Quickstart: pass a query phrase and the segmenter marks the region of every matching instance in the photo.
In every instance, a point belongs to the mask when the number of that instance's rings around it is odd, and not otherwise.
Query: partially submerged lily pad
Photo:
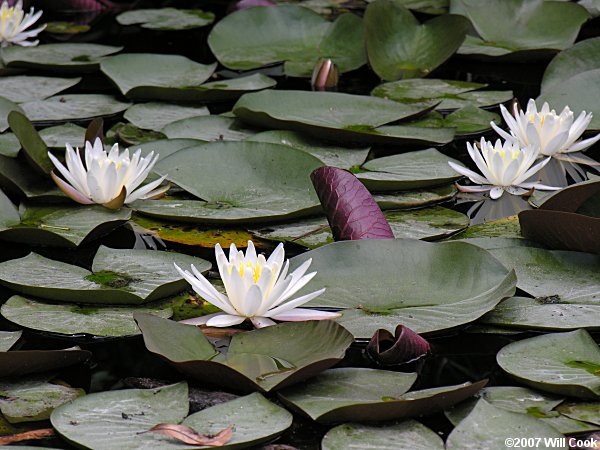
[[[75,348],[60,350],[28,350],[0,351],[0,377],[15,377],[35,373],[47,372],[83,363],[91,359],[92,355],[91,352],[74,347]]]
[[[325,371],[307,383],[285,389],[278,394],[281,400],[287,405],[318,422],[325,423],[347,421],[369,421],[394,420],[430,414],[471,396],[485,385],[485,381],[473,384],[469,383],[458,385],[407,392],[416,379],[416,374],[361,368],[341,368]]]
[[[313,67],[319,58],[331,58],[343,73],[358,68],[367,62],[363,42],[363,28],[362,19],[352,14],[342,14],[332,24],[316,13],[298,5],[279,5],[281,6],[249,8],[235,12],[226,17],[214,26],[208,38],[208,43],[219,62],[230,69],[241,70],[253,69],[277,62],[285,62],[284,71],[289,76],[310,77]]]
[[[113,116],[127,109],[131,104],[117,100],[114,96],[99,94],[69,94],[67,95],[59,95],[42,100],[27,102],[21,104],[24,114],[33,122],[37,124],[41,124],[72,121],[86,121],[98,117]]]
[[[0,92],[2,92],[4,97],[14,102],[19,103],[44,99],[52,96],[73,86],[79,82],[82,78],[66,78],[24,75],[19,75],[15,76],[0,77]]]
[[[57,43],[26,47],[18,46],[12,46],[4,49],[2,56],[4,63],[7,67],[18,67],[35,69],[50,70],[57,72],[73,72],[77,73],[92,72],[98,69],[101,60],[106,56],[120,51],[123,47],[117,47],[97,44],[85,43]]]
[[[338,321],[352,332],[356,338],[369,339],[377,329],[384,328],[393,333],[399,322],[419,333],[426,333],[454,328],[472,321],[494,308],[501,299],[514,293],[516,280],[514,273],[505,268],[487,252],[469,244],[451,242],[435,244],[406,239],[388,240],[340,241],[305,253],[291,259],[290,270],[312,257],[311,270],[318,271],[311,283],[311,289],[326,287],[325,293],[310,302],[309,306],[344,308],[342,317]]]
[[[211,115],[199,115],[195,117],[185,118],[172,122],[164,127],[162,131],[171,139],[194,139],[202,141],[240,141],[252,136],[256,133],[256,130],[246,127],[245,124],[233,118]]]
[[[39,421],[48,419],[52,411],[57,407],[80,396],[85,395],[85,391],[60,384],[54,384],[49,382],[51,378],[47,374],[18,379],[3,379],[0,383],[0,413],[11,423]]]
[[[210,263],[202,259],[176,253],[133,249],[112,249],[102,246],[96,254],[91,272],[80,267],[45,258],[32,252],[27,257],[0,263],[0,283],[10,287],[17,292],[45,299],[86,304],[98,303],[113,304],[140,304],[167,297],[187,288],[188,284],[174,268],[173,262],[183,267],[194,263],[201,272],[210,269]]]
[[[36,172],[31,169],[31,166],[20,158],[11,158],[0,155],[0,186],[8,193],[22,198],[53,201],[64,201],[66,197],[49,178],[40,177]]]
[[[442,101],[436,106],[436,110],[449,110],[458,109],[470,105],[478,107],[490,107],[511,100],[513,96],[512,91],[492,91],[482,90],[488,85],[480,83],[476,83],[453,80],[448,80],[425,78],[427,79],[408,79],[385,83],[374,88],[371,94],[375,96],[385,98],[404,103],[427,103],[434,99]]]
[[[566,333],[556,333],[539,336],[512,343],[501,349],[496,358],[501,368],[523,383],[538,389],[549,392],[578,398],[595,399],[600,398],[600,348],[584,329]]]
[[[0,352],[5,352],[9,350],[20,338],[22,334],[22,331],[16,331],[12,332],[8,331],[0,331]]]
[[[133,313],[142,312],[165,318],[170,318],[173,312],[168,304],[132,307],[75,306],[71,304],[55,304],[43,302],[23,297],[14,295],[1,306],[0,311],[4,318],[16,324],[29,329],[65,335],[82,335],[108,337],[118,337],[135,335],[141,333],[133,320]],[[43,314],[45,320],[39,321],[39,314]]]
[[[225,386],[241,391],[261,391],[266,392],[279,389],[310,377],[330,367],[343,358],[346,349],[353,341],[352,336],[342,327],[332,321],[315,321],[284,323],[233,336],[226,352],[221,352],[209,342],[199,328],[144,314],[135,314],[135,318],[143,334],[145,344],[149,351],[163,357],[184,374],[199,380]]]
[[[197,9],[179,9],[166,7],[155,9],[139,9],[123,12],[116,17],[117,22],[123,25],[134,25],[138,24],[143,28],[158,30],[182,30],[198,28],[206,26],[212,23],[215,17],[213,13],[207,12]]]
[[[449,166],[448,161],[459,162],[449,157],[432,148],[431,149],[409,152],[396,155],[373,159],[362,165],[357,176],[370,191],[393,191],[422,188],[445,184],[456,180],[461,177]]]
[[[344,450],[358,446],[362,448],[374,447],[380,450],[444,450],[444,442],[435,432],[415,420],[408,420],[397,424],[378,426],[351,423],[337,426],[328,431],[321,443],[321,449],[326,450]]]

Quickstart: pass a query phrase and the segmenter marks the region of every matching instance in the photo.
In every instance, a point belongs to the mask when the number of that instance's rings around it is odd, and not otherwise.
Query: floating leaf
[[[396,155],[373,159],[362,165],[360,172],[356,175],[370,191],[392,191],[421,188],[444,184],[457,180],[460,176],[449,166],[448,161],[459,162],[449,157],[432,148],[431,149],[409,152]]]
[[[596,402],[594,403],[564,403],[557,407],[557,410],[562,414],[570,418],[575,420],[589,422],[598,426],[600,426],[600,403]]]
[[[207,12],[197,9],[179,9],[166,7],[158,9],[139,9],[123,12],[116,17],[117,22],[122,25],[131,25],[140,24],[142,28],[157,30],[183,30],[203,27],[212,23],[215,17],[213,13]]]
[[[451,4],[450,13],[465,15],[471,22],[479,37],[469,36],[459,51],[460,54],[479,54],[489,56],[503,56],[514,52],[526,50],[562,50],[572,46],[579,32],[580,27],[590,16],[584,8],[576,4],[565,2],[549,2],[542,0],[516,0],[509,2],[499,2],[492,0],[473,1],[469,0],[453,0]],[[519,17],[519,27],[506,27],[505,23],[510,23],[515,17]],[[552,33],[547,32],[551,29]]]
[[[382,426],[376,426],[360,424],[343,424],[329,430],[321,442],[321,449],[326,450],[345,450],[353,447],[366,448],[376,448],[380,450],[444,450],[443,440],[433,431],[420,423],[413,420],[408,420],[397,424]]]
[[[470,397],[485,385],[485,381],[474,384],[468,383],[452,386],[407,392],[416,379],[416,374],[361,368],[340,368],[325,371],[306,383],[285,389],[278,394],[281,400],[288,406],[321,423],[349,421],[374,421],[403,419],[432,413]]]
[[[490,122],[500,123],[500,116],[495,113],[483,110],[469,104],[445,116],[436,111],[430,113],[416,121],[412,122],[413,126],[421,127],[442,128],[454,128],[457,136],[462,136],[484,132],[491,129]]]
[[[468,105],[479,107],[490,107],[510,100],[514,97],[512,91],[491,91],[479,90],[488,86],[484,84],[452,80],[448,80],[425,78],[427,79],[408,79],[385,83],[378,86],[372,90],[371,94],[375,96],[385,98],[404,103],[427,103],[434,99],[441,100],[440,104],[436,106],[436,110],[447,110],[458,109]]]
[[[20,338],[22,334],[22,331],[8,332],[10,331],[0,331],[0,352],[5,352],[9,350]]]
[[[321,58],[328,58],[335,62],[342,73],[359,68],[367,62],[363,42],[363,28],[361,18],[352,14],[342,14],[332,24],[316,13],[298,5],[281,5],[272,7],[249,8],[232,13],[216,24],[208,38],[208,44],[220,63],[231,69],[242,70],[252,69],[278,62],[285,62],[284,69],[288,76],[310,77],[315,63]]]
[[[92,355],[91,352],[77,348],[61,350],[21,350],[0,352],[0,377],[15,377],[35,373],[46,372],[63,368],[83,363],[91,359]]]
[[[14,443],[30,440],[36,440],[50,438],[54,437],[55,433],[54,429],[50,428],[44,429],[38,429],[15,434],[10,435],[6,436],[0,436],[0,445],[8,445]]]
[[[77,73],[92,72],[98,69],[101,60],[106,56],[119,51],[123,48],[118,47],[86,43],[56,43],[28,47],[16,46],[11,46],[4,49],[2,56],[4,63],[7,67],[18,67],[42,70],[50,70],[56,72],[72,72]]]
[[[210,111],[204,106],[184,106],[175,104],[153,102],[132,105],[124,114],[124,118],[139,128],[161,131],[167,125],[173,122],[192,117],[208,115]]]
[[[140,307],[113,307],[89,306],[75,306],[71,304],[51,304],[15,295],[9,298],[0,309],[2,316],[6,319],[23,327],[34,330],[65,335],[85,335],[107,337],[118,337],[136,335],[140,332],[133,319],[133,312],[143,312],[165,318],[170,318],[173,312],[168,304]],[[45,320],[39,321],[39,314],[43,314]]]
[[[51,148],[64,149],[67,143],[74,147],[82,147],[86,129],[80,126],[70,123],[66,123],[61,125],[45,128],[39,131],[39,134],[45,143],[47,147]]]
[[[187,288],[188,284],[174,268],[173,263],[183,266],[194,264],[201,272],[210,269],[210,263],[201,259],[177,253],[134,249],[113,249],[101,246],[95,257],[91,272],[80,267],[45,258],[34,253],[22,258],[0,263],[0,282],[19,293],[62,302],[120,304],[140,304],[167,297]]]
[[[127,109],[131,103],[122,102],[109,95],[97,94],[68,94],[70,95],[54,96],[42,101],[38,101],[26,102],[21,104],[24,113],[33,123],[63,122],[73,120],[83,121],[98,117],[111,116],[119,113]]]
[[[84,390],[58,384],[49,383],[49,377],[46,375],[15,379],[5,379],[0,382],[0,413],[11,423],[30,422],[48,419],[55,408],[66,402],[86,394]]]
[[[179,370],[190,377],[243,391],[269,391],[279,389],[307,378],[330,367],[343,358],[346,349],[353,341],[352,336],[342,327],[332,321],[314,321],[285,323],[235,335],[232,338],[226,353],[220,353],[204,336],[199,328],[144,314],[135,314],[135,318],[143,334],[145,344],[149,351],[159,355],[171,362]]]
[[[187,444],[194,445],[220,447],[229,442],[231,439],[233,432],[233,425],[213,435],[205,435],[199,433],[189,426],[173,424],[158,424],[149,429],[147,432],[159,433],[184,443]]]
[[[505,442],[513,442],[508,439],[515,439],[519,443],[522,439],[526,440],[534,436],[544,442],[547,439],[557,443],[557,447],[552,444],[552,448],[559,448],[568,450],[564,436],[548,425],[534,418],[501,409],[494,406],[481,399],[470,413],[449,435],[446,444],[446,450],[494,450],[508,446]]]
[[[395,80],[406,78],[424,77],[454,54],[463,42],[470,25],[467,19],[459,15],[447,14],[432,19],[422,24],[397,0],[376,0],[368,5],[365,14],[365,39],[369,61],[375,72],[382,78],[388,80]]]
[[[333,167],[321,167],[311,173],[311,179],[329,222],[335,240],[382,239],[393,239],[394,235],[381,210],[369,192],[354,175],[347,171]]]
[[[52,96],[73,86],[79,82],[82,78],[66,78],[20,75],[18,76],[12,76],[0,77],[0,90],[6,98],[14,102],[19,103],[44,99]]]
[[[256,130],[247,127],[238,120],[231,118],[219,116],[212,116],[209,115],[186,118],[175,121],[164,127],[162,131],[171,139],[195,139],[203,141],[240,141],[252,136],[256,133]]]
[[[8,117],[11,112],[16,111],[20,113],[24,112],[20,106],[13,102],[3,97],[0,97],[0,132],[3,132],[9,128]]]
[[[579,330],[571,332],[547,334],[511,343],[500,350],[497,355],[497,361],[501,368],[520,381],[535,388],[548,392],[580,398],[593,399],[600,399],[600,350],[595,342],[585,330]]]
[[[290,271],[312,257],[311,269],[318,273],[311,282],[311,289],[326,287],[325,293],[307,305],[318,307],[350,308],[342,311],[343,315],[338,321],[351,331],[356,338],[370,339],[376,330],[382,328],[392,332],[400,322],[418,333],[424,333],[454,328],[474,320],[492,309],[501,299],[514,293],[516,277],[487,252],[472,245],[455,242],[434,244],[406,239],[388,240],[340,241],[305,253],[290,259]]]
[[[18,139],[27,157],[33,168],[43,175],[49,175],[51,171],[55,168],[48,155],[48,149],[41,137],[27,117],[23,114],[17,111],[12,111],[8,117],[9,126]]]

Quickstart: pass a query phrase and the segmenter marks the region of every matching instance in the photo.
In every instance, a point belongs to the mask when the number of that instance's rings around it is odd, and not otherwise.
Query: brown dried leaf
[[[231,440],[233,433],[233,425],[221,431],[215,435],[205,435],[199,433],[189,426],[173,424],[157,424],[146,432],[156,432],[170,437],[186,444],[195,445],[212,446],[217,447],[222,446]]]
[[[0,436],[0,446],[8,445],[14,443],[29,440],[34,440],[43,439],[55,436],[55,430],[51,428],[47,428],[45,429],[41,429],[29,431],[21,433],[4,436]]]

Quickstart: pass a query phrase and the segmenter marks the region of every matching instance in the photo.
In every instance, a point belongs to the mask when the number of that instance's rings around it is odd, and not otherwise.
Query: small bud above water
[[[311,83],[313,90],[323,91],[336,89],[339,81],[339,69],[331,59],[321,59],[316,64],[312,74]]]

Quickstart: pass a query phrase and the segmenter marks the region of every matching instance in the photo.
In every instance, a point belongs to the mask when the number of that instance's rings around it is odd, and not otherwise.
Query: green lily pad
[[[453,183],[442,186],[416,190],[392,192],[386,193],[376,193],[372,195],[382,210],[391,209],[413,209],[428,206],[450,200],[456,195],[458,191]]]
[[[50,417],[52,425],[59,434],[68,441],[84,447],[104,450],[156,448],[171,449],[190,448],[157,433],[144,433],[159,423],[179,423],[187,416],[189,407],[188,396],[188,388],[186,382],[177,384],[153,389],[131,389],[94,393],[78,398],[55,409]]]
[[[540,439],[540,444],[534,444],[540,448],[558,448],[566,450],[569,448],[563,435],[548,425],[532,417],[498,408],[481,399],[477,403],[470,413],[449,435],[446,444],[447,450],[494,450],[507,447],[508,438],[515,439],[519,442],[534,437]],[[553,440],[557,445],[545,445],[545,439]]]
[[[39,134],[48,148],[64,149],[67,143],[74,147],[83,147],[84,139],[86,128],[70,123],[66,123],[61,125],[45,128],[39,131]]]
[[[453,242],[432,244],[408,239],[390,240],[342,241],[327,245],[290,259],[290,271],[312,257],[311,269],[317,272],[310,285],[311,289],[328,287],[323,294],[310,302],[309,306],[344,308],[342,317],[338,321],[358,338],[370,338],[378,328],[384,328],[393,333],[397,324],[401,323],[419,333],[425,333],[450,329],[473,321],[494,308],[501,299],[514,293],[516,280],[514,272],[510,272],[486,251],[468,244]]]
[[[74,348],[62,350],[21,350],[0,352],[0,378],[21,376],[34,373],[47,372],[83,363],[91,359],[92,355],[91,352],[74,347]]]
[[[33,171],[30,166],[19,158],[11,158],[0,155],[0,186],[7,192],[21,198],[25,197],[29,199],[40,199],[56,201],[64,201],[66,197],[49,178],[43,178]]]
[[[247,448],[253,447],[261,443],[273,440],[291,426],[293,418],[289,412],[269,401],[257,392],[246,396],[210,407],[191,415],[182,422],[202,434],[213,435],[230,426],[234,425],[234,432],[231,440],[220,448],[224,450]]]
[[[0,135],[0,155],[7,157],[14,158],[18,155],[21,148],[21,145],[18,139],[14,134],[15,133],[7,132]]]
[[[33,122],[37,124],[72,121],[72,120],[85,121],[98,117],[103,117],[115,115],[127,109],[132,104],[120,101],[110,95],[96,94],[71,94],[55,96],[41,101],[26,102],[21,104],[24,114]]]
[[[0,189],[0,230],[14,226],[20,223],[21,219],[18,211],[7,196]]]
[[[467,227],[470,221],[464,214],[445,208],[435,206],[430,208],[407,211],[386,211],[384,214],[396,238],[406,238],[430,240],[440,239]],[[265,228],[252,230],[253,233],[263,238],[295,243],[312,249],[334,242],[331,230],[325,218],[311,218],[296,222],[271,225]]]
[[[559,304],[600,305],[600,256],[577,252],[559,251],[551,251],[539,248],[527,247],[504,247],[491,250],[492,254],[497,258],[507,267],[514,268],[518,278],[517,287],[531,295],[542,300],[547,299]]]
[[[4,63],[7,67],[26,68],[51,71],[60,73],[69,72],[81,73],[96,71],[99,67],[100,61],[106,56],[120,51],[123,47],[118,47],[87,43],[56,43],[28,47],[12,46],[4,49],[2,55]]]
[[[171,317],[173,313],[172,309],[167,305],[128,307],[113,307],[75,306],[68,304],[51,304],[19,296],[13,296],[4,303],[0,309],[2,316],[8,320],[20,326],[34,330],[66,335],[84,335],[107,337],[118,337],[136,335],[140,332],[133,319],[133,312],[143,312],[165,318]],[[43,314],[45,320],[39,321],[39,314]]]
[[[352,336],[342,327],[332,321],[313,321],[284,323],[233,336],[227,350],[222,353],[209,342],[198,327],[187,325],[145,314],[136,313],[134,317],[142,331],[145,344],[148,350],[166,359],[180,371],[189,377],[243,391],[258,391],[266,392],[279,389],[310,377],[330,367],[342,359],[347,348],[353,341]]]
[[[247,138],[246,141],[267,142],[290,146],[304,151],[311,154],[321,160],[325,165],[347,169],[361,165],[365,160],[369,152],[370,148],[349,148],[331,145],[327,145],[320,141],[291,131],[277,131],[273,130],[259,133]]]
[[[15,222],[14,213],[11,217],[12,223],[0,224],[0,239],[22,243],[73,248],[91,241],[106,234],[124,224],[131,216],[131,210],[124,208],[114,211],[98,206],[83,206],[79,205],[67,206],[36,206],[22,204],[19,211],[21,220]]]
[[[159,155],[159,161],[182,149],[190,147],[197,147],[203,144],[203,142],[195,139],[161,139],[134,146],[136,151],[140,148],[142,156],[146,156],[153,151],[155,156]]]
[[[79,82],[82,78],[67,78],[36,76],[21,75],[15,76],[0,77],[0,90],[4,95],[4,97],[16,103],[20,103],[44,99],[52,96],[73,86]]]
[[[471,396],[485,385],[485,381],[473,384],[469,383],[458,385],[407,392],[416,379],[416,374],[361,368],[340,368],[329,370],[318,375],[308,382],[285,389],[278,393],[281,400],[288,406],[321,423],[348,421],[374,421],[402,419],[432,413],[444,408],[443,404],[452,405]]]
[[[171,140],[176,138],[195,139],[203,141],[238,141],[243,140],[256,134],[256,130],[247,127],[237,119],[220,116],[206,115],[181,119],[173,122],[165,126],[162,130]]]
[[[95,257],[91,272],[80,267],[45,258],[34,253],[22,258],[0,263],[0,283],[10,287],[17,292],[45,299],[86,304],[141,304],[173,295],[187,288],[188,284],[174,268],[173,262],[183,267],[194,263],[200,272],[210,269],[210,263],[202,259],[171,252],[131,249],[113,249],[101,246]]]
[[[123,12],[116,17],[117,22],[122,25],[132,25],[139,24],[143,28],[158,30],[183,30],[203,27],[212,23],[215,17],[213,13],[207,12],[197,9],[179,9],[167,7],[158,9],[140,9]]]
[[[481,322],[486,324],[512,328],[554,330],[570,330],[582,328],[591,329],[600,329],[600,304],[570,304],[561,303],[559,296],[548,296],[533,299],[524,297],[511,297],[500,303],[494,310],[482,317]]]
[[[478,54],[490,56],[501,56],[524,50],[563,50],[572,46],[582,25],[590,16],[582,6],[568,2],[549,2],[542,0],[517,0],[509,2],[499,2],[492,0],[473,1],[465,0],[456,0],[451,3],[450,13],[465,15],[471,22],[479,37],[469,36],[464,46],[459,49],[459,54]],[[519,17],[519,27],[506,27],[505,23],[511,23],[515,17]],[[548,34],[549,29],[554,31]]]
[[[590,424],[561,415],[555,408],[563,402],[564,398],[542,393],[525,387],[499,386],[485,388],[478,392],[475,397],[465,401],[444,412],[446,416],[456,427],[473,410],[479,398],[482,398],[493,406],[509,411],[526,415],[537,419],[556,429],[559,433],[573,433],[593,431],[597,428]]]
[[[309,178],[310,173],[322,164],[318,159],[300,150],[274,144],[239,141],[241,142],[219,142],[183,149],[160,161],[154,171],[162,174],[188,192],[207,201],[180,200],[138,201],[132,206],[139,212],[146,215],[174,220],[207,223],[252,223],[300,217],[317,213],[321,208]]]
[[[463,42],[470,25],[466,18],[458,15],[446,14],[430,20],[422,24],[397,0],[376,0],[368,5],[365,14],[365,40],[369,61],[373,69],[382,79],[389,80],[423,77],[428,75],[456,52]]]
[[[284,71],[289,76],[310,77],[315,63],[321,58],[331,58],[342,73],[359,68],[367,62],[363,42],[363,28],[362,19],[352,14],[342,14],[332,24],[313,11],[296,5],[282,5],[267,8],[250,8],[234,12],[217,23],[208,37],[208,43],[219,62],[230,69],[243,70],[258,68],[272,63],[285,62]]]
[[[106,138],[109,143],[113,140],[124,145],[138,145],[142,143],[151,142],[167,138],[163,133],[157,131],[141,129],[130,123],[116,123],[106,134]]]
[[[490,122],[501,123],[500,115],[482,109],[469,104],[447,115],[444,115],[436,111],[430,113],[418,120],[413,122],[412,125],[419,127],[444,128],[454,128],[457,136],[463,136],[481,133],[491,129]]]
[[[590,403],[565,403],[560,405],[557,409],[560,413],[572,419],[591,423],[600,427],[600,403],[596,402]]]
[[[181,55],[172,55],[145,53],[136,53],[134,54],[122,54],[105,59],[101,65],[102,72],[110,78],[117,86],[123,95],[136,99],[185,100],[192,101],[189,97],[192,93],[194,87],[200,85],[209,78],[216,68],[216,64],[206,65],[197,63]]]
[[[344,450],[352,448],[376,448],[380,450],[444,450],[444,442],[435,432],[413,419],[396,424],[384,426],[373,426],[361,424],[344,424],[333,428],[327,432],[321,443],[322,450]]]
[[[75,22],[59,21],[54,21],[52,22],[46,22],[44,32],[49,33],[63,35],[75,35],[88,32],[92,28],[86,24],[79,24]]]
[[[23,114],[17,111],[12,111],[8,117],[8,122],[11,130],[17,137],[27,158],[27,161],[34,170],[43,176],[48,176],[55,167],[48,155],[48,149],[44,142],[29,119]]]
[[[457,239],[488,238],[494,238],[499,237],[503,238],[522,239],[519,223],[517,216],[510,216],[505,218],[500,219],[475,225],[470,227],[456,236]]]
[[[572,332],[547,334],[511,343],[500,350],[497,355],[497,361],[501,368],[520,381],[525,384],[544,391],[578,398],[595,399],[600,398],[600,348],[585,330],[578,330]]]
[[[402,143],[421,144],[434,142],[445,143],[451,141],[454,134],[453,130],[441,130],[423,129],[398,125],[388,126],[384,125],[404,119],[414,118],[432,108],[436,103],[431,103],[429,107],[421,105],[409,105],[369,96],[364,96],[340,93],[273,90],[266,90],[261,92],[245,94],[233,107],[233,111],[236,116],[249,124],[270,129],[285,129],[307,133],[326,140],[347,141],[354,143]]]
[[[437,15],[444,14],[448,12],[449,0],[398,0],[402,5],[407,8],[424,14]],[[366,0],[370,2],[374,0]]]
[[[0,413],[11,423],[29,422],[49,419],[51,412],[58,406],[86,394],[83,389],[77,389],[59,384],[48,383],[50,377],[46,375],[36,376],[18,379],[8,379],[0,381]]]
[[[24,111],[20,106],[4,97],[0,97],[0,132],[3,132],[7,130],[9,126],[8,119],[9,114],[13,111],[17,111],[23,113]]]
[[[10,331],[0,331],[0,352],[5,352],[9,350],[20,338],[22,334],[22,331],[8,332]]]
[[[127,110],[124,114],[124,118],[139,128],[161,131],[167,125],[178,120],[185,119],[192,117],[210,115],[209,110],[204,106],[185,106],[174,104],[153,102],[143,103],[134,105]]]
[[[248,92],[259,91],[270,88],[275,87],[277,83],[274,79],[260,73],[250,74],[236,78],[228,79],[223,79],[206,83],[194,88],[194,92],[189,96],[199,102],[224,102],[235,101],[244,94]]]
[[[480,107],[490,107],[511,100],[513,96],[512,91],[487,91],[479,90],[488,86],[484,84],[452,80],[428,79],[409,79],[383,83],[372,90],[371,95],[405,103],[426,103],[434,99],[442,101],[435,109],[439,110],[448,110],[459,109],[469,105]]]
[[[355,175],[370,191],[393,191],[422,188],[445,184],[456,180],[461,177],[449,166],[448,162],[459,162],[446,156],[435,149],[430,149],[410,152],[374,159],[362,165],[360,172]]]

